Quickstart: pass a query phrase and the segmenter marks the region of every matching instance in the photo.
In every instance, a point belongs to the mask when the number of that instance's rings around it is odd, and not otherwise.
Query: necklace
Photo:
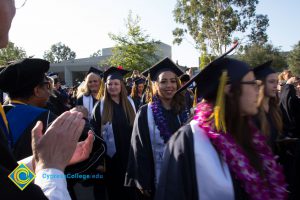
[[[172,134],[168,127],[166,118],[165,117],[162,110],[162,105],[160,99],[159,99],[156,94],[154,97],[153,95],[153,101],[151,105],[151,108],[152,110],[155,123],[157,125],[160,132],[160,135],[163,139],[165,144],[171,136]]]
[[[212,113],[213,112],[212,105],[205,103],[201,103],[197,106],[194,118],[198,123],[199,127],[203,129],[212,142],[214,146],[228,165],[234,175],[240,182],[242,186],[251,199],[255,200],[276,199],[287,199],[286,183],[285,182],[281,167],[277,164],[269,147],[267,146],[265,137],[260,132],[254,125],[250,123],[250,128],[252,136],[252,140],[253,146],[259,157],[262,162],[262,165],[265,176],[264,178],[252,167],[248,158],[243,150],[234,140],[231,134],[218,132],[212,128],[212,120],[208,120]]]

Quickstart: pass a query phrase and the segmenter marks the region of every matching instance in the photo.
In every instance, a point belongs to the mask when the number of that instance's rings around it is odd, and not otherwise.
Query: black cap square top
[[[94,67],[90,67],[86,75],[86,76],[91,73],[93,73],[101,77],[104,75],[102,75],[103,73],[104,72],[99,69]]]
[[[231,49],[207,65],[205,68],[192,78],[183,86],[177,91],[177,93],[182,91],[194,82],[196,83],[196,87],[198,91],[197,93],[199,98],[209,99],[213,99],[216,97],[217,91],[219,84],[219,80],[221,76],[223,71],[226,70],[228,74],[228,80],[227,84],[234,83],[241,80],[250,70],[250,66],[244,62],[235,59],[224,57],[227,55],[234,49],[237,47],[237,42]]]
[[[124,76],[128,73],[130,72],[130,71],[122,69],[121,67],[112,67],[108,68],[103,74],[104,80],[106,82],[108,80],[118,79],[119,80],[123,80]]]
[[[269,75],[270,74],[276,73],[275,70],[274,71],[271,67],[272,61],[273,60],[268,61],[254,68],[253,71],[257,80],[258,78],[259,80],[263,79]]]
[[[41,59],[26,58],[26,59],[21,60],[13,63],[4,68],[0,73],[0,89],[8,93],[28,90],[32,89],[40,83],[42,82],[45,77],[45,73],[49,70],[50,64],[48,61]]]
[[[150,78],[152,81],[156,81],[160,73],[167,71],[171,71],[175,73],[178,76],[182,75],[183,73],[178,67],[170,58],[166,57],[157,63],[153,65],[150,69],[144,71],[142,74],[147,77],[150,72]]]

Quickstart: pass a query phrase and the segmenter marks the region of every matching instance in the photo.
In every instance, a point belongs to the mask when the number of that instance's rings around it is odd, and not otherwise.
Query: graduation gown
[[[161,163],[158,162],[160,158],[162,162],[162,153],[156,151],[152,146],[158,144],[157,149],[164,150],[165,146],[163,139],[159,136],[159,131],[156,125],[155,125],[150,104],[148,104],[141,107],[138,112],[135,119],[132,135],[131,141],[131,145],[129,155],[128,165],[125,180],[125,185],[129,187],[135,187],[139,189],[147,190],[151,190],[154,195],[155,190],[155,186],[158,181],[159,172],[157,171],[160,169]],[[180,122],[179,117],[172,112],[172,110],[166,111],[168,110],[163,109],[163,112],[166,118],[168,126],[171,132],[176,132],[180,127]],[[154,141],[153,137],[156,138],[156,144],[151,143]]]
[[[88,113],[88,119],[91,119],[92,118],[92,114],[93,108],[98,101],[99,100],[95,99],[92,95],[83,95],[79,97],[76,102],[76,105],[83,105],[86,109],[87,107]]]
[[[129,122],[126,116],[123,108],[121,102],[118,104],[113,101],[113,113],[112,122],[107,124],[102,127],[101,124],[101,118],[104,104],[102,100],[95,105],[93,113],[93,117],[91,123],[97,133],[101,135],[105,139],[107,149],[105,159],[105,165],[106,171],[104,175],[105,186],[106,186],[108,191],[109,199],[119,199],[121,193],[124,200],[125,199],[130,199],[130,193],[128,189],[124,187],[124,178],[127,165],[131,134],[132,132],[132,127]],[[134,111],[134,104],[132,99],[128,99],[130,102]]]
[[[282,112],[283,124],[283,134],[290,137],[295,137],[300,138],[300,100],[296,95],[296,91],[293,85],[287,84],[282,87],[280,95],[280,107]]]
[[[40,187],[32,183],[30,183],[22,192],[8,177],[8,175],[18,166],[17,162],[12,153],[9,146],[8,147],[8,142],[2,130],[0,128],[0,157],[1,155],[0,164],[0,195],[1,199],[25,199],[40,200],[47,199]]]
[[[138,97],[140,96],[136,97],[132,97],[133,100],[135,105],[135,108],[137,111],[142,104],[142,97]]]
[[[31,140],[31,131],[35,125],[37,121],[42,121],[44,130],[45,130],[56,117],[55,115],[48,110],[29,105],[17,104],[11,105],[13,104],[4,105],[4,109],[8,120],[9,127],[10,125],[11,138],[8,138],[8,140],[12,140],[12,150],[13,154],[17,160],[20,160],[27,157],[32,155]]]
[[[163,165],[159,182],[156,192],[155,200],[175,200],[222,199],[236,199],[243,200],[248,199],[247,195],[238,182],[230,173],[226,163],[222,163],[219,156],[214,149],[209,140],[204,134],[200,135],[200,131],[195,128],[196,124],[191,125],[193,121],[191,123],[180,128],[169,140],[164,156]],[[195,134],[199,134],[197,139],[195,138]]]
[[[53,113],[58,116],[69,109],[66,105],[68,100],[69,99],[58,90],[53,90],[53,92],[55,96],[50,96],[48,101],[47,104],[47,109],[48,109]]]

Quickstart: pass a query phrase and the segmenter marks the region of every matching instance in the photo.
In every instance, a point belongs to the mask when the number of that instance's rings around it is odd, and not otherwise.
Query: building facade
[[[103,71],[104,70],[99,64],[107,59],[111,56],[112,56],[112,49],[114,48],[103,48],[102,51],[102,55],[100,56],[94,57],[84,58],[69,60],[58,63],[52,63],[51,62],[49,71],[52,72],[56,72],[58,73],[61,80],[68,86],[72,86],[77,83],[83,80],[86,73],[89,69],[91,67],[95,67]],[[171,46],[164,43],[160,43],[157,48],[157,50],[156,55],[161,58],[167,57],[171,58],[172,57]]]

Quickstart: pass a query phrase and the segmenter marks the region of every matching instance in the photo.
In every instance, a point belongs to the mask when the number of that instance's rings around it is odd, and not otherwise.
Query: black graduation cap
[[[190,76],[188,74],[184,74],[180,76],[180,81],[182,82],[186,82],[190,80]]]
[[[130,72],[130,71],[122,69],[121,67],[112,67],[108,68],[105,72],[103,72],[104,81],[106,82],[108,80],[112,79],[116,79],[123,80],[123,78],[126,74]]]
[[[210,99],[214,99],[216,96],[221,76],[223,71],[227,71],[228,80],[227,83],[234,83],[241,80],[243,76],[245,76],[250,70],[249,65],[244,62],[235,59],[224,57],[227,55],[234,49],[237,47],[237,42],[232,48],[221,56],[209,63],[205,68],[192,78],[183,86],[177,91],[177,93],[181,92],[194,82],[196,83],[198,98]]]
[[[0,89],[4,91],[5,92],[11,93],[15,93],[27,91],[32,89],[44,80],[45,74],[49,69],[50,64],[48,61],[41,59],[31,58],[27,58],[11,64],[6,67],[0,73]]]
[[[260,80],[264,78],[270,74],[277,73],[271,68],[272,60],[271,60],[269,61],[268,61],[254,68],[253,71],[255,75],[256,79],[259,79]]]
[[[101,77],[102,77],[103,71],[102,71],[99,69],[94,67],[90,67],[86,75],[86,76],[91,73],[93,73],[99,75]]]
[[[138,78],[134,80],[134,83],[137,85],[145,83],[147,81],[143,78]]]
[[[171,71],[175,73],[178,76],[182,75],[183,73],[178,67],[170,58],[166,57],[157,63],[153,65],[150,69],[146,70],[143,72],[142,73],[146,78],[150,72],[150,78],[152,81],[156,81],[160,73],[167,71]]]

